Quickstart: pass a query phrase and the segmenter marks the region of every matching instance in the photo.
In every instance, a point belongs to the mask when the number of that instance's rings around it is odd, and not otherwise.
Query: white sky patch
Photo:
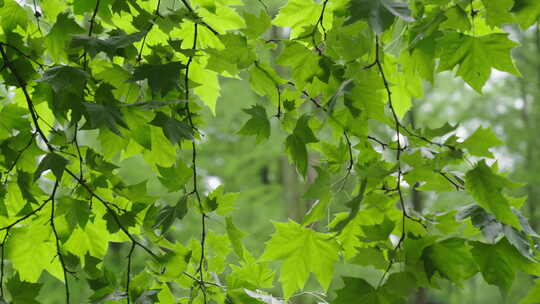
[[[221,179],[219,177],[215,176],[208,176],[204,178],[204,181],[209,192],[213,191],[214,190],[218,187],[223,184]]]
[[[515,109],[519,110],[523,109],[523,108],[525,105],[525,103],[523,99],[519,98],[518,98],[514,100],[513,105]]]

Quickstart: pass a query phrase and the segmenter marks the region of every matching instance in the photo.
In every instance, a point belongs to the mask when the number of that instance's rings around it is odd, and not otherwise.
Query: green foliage
[[[417,287],[438,287],[441,281],[459,284],[477,274],[507,297],[519,272],[540,275],[535,242],[538,237],[519,210],[524,200],[511,194],[522,185],[510,181],[491,161],[493,147],[504,145],[489,128],[480,128],[464,139],[457,136],[457,126],[418,128],[405,118],[414,98],[422,97],[424,80],[434,82],[434,74],[451,69],[476,91],[481,92],[494,69],[520,76],[511,55],[516,44],[502,26],[515,23],[526,29],[539,21],[540,3],[530,0],[489,1],[290,0],[277,10],[263,0],[252,3],[236,0],[205,1],[109,0],[63,2],[55,0],[37,2],[0,0],[0,77],[3,85],[0,98],[0,223],[1,239],[0,295],[5,303],[40,303],[41,291],[51,282],[63,285],[63,300],[50,299],[49,303],[282,303],[303,295],[313,295],[319,303],[404,303]],[[261,202],[271,205],[273,196],[253,190],[249,181],[233,193],[228,184],[210,186],[210,175],[200,162],[206,152],[205,141],[219,129],[207,112],[217,116],[223,105],[235,114],[235,122],[220,139],[225,147],[237,145],[231,138],[250,141],[240,153],[252,155],[250,162],[261,161],[256,150],[277,149],[285,153],[297,172],[279,177],[304,191],[302,197],[312,205],[285,222],[274,221],[274,230],[261,251],[246,245],[261,232],[244,233],[234,222],[238,213]],[[413,211],[414,195],[423,192],[433,199],[452,192],[470,206],[457,206],[440,213]],[[216,106],[223,78],[247,79],[254,95],[246,102],[238,90],[229,104]],[[538,302],[538,287],[534,287],[522,303]],[[272,27],[291,28],[288,37],[278,37]],[[234,175],[254,174],[247,163]],[[271,215],[257,214],[269,223]],[[219,152],[210,157],[223,162]],[[249,197],[251,205],[239,203]]]

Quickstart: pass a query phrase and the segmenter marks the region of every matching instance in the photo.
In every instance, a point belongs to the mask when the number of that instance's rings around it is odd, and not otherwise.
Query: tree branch
[[[200,242],[201,250],[201,254],[196,272],[199,276],[200,283],[200,288],[203,294],[203,300],[205,304],[207,303],[206,287],[204,284],[204,271],[203,266],[205,259],[206,226],[206,214],[203,207],[202,202],[198,188],[198,183],[197,176],[198,178],[197,165],[197,148],[195,139],[192,140],[192,161],[193,183],[193,189],[192,194],[195,194],[201,214],[201,238]],[[192,130],[196,130],[189,105],[190,100],[189,87],[189,72],[191,64],[193,61],[193,56],[189,56],[186,66],[184,81],[185,91],[185,98],[186,102],[185,106],[185,110],[187,114],[189,124]],[[193,39],[192,50],[195,51],[197,46],[198,34],[198,24],[194,22],[194,35]]]
[[[51,206],[50,223],[55,239],[56,248],[56,252],[60,262],[63,272],[64,281],[65,285],[65,289],[66,303],[69,304],[70,302],[70,296],[68,276],[68,270],[65,263],[63,254],[61,253],[61,249],[60,240],[55,224],[55,196],[60,182],[56,179],[53,189],[50,199],[51,199]]]

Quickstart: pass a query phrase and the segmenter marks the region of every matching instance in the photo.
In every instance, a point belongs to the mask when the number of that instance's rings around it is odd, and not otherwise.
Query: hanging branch
[[[64,281],[65,285],[65,289],[66,303],[69,304],[70,302],[70,296],[68,278],[68,273],[72,273],[67,269],[65,262],[63,254],[61,252],[61,248],[60,239],[56,228],[54,219],[55,215],[55,196],[59,183],[58,178],[55,182],[52,193],[50,197],[51,201],[51,205],[50,224],[55,238],[56,248],[56,252],[60,262],[63,272]]]
[[[130,304],[130,289],[131,271],[131,267],[134,250],[136,246],[136,243],[132,241],[129,253],[127,257],[128,259],[127,266],[126,285],[127,304]]]
[[[395,130],[397,141],[396,161],[398,169],[396,187],[398,193],[400,205],[402,210],[402,232],[398,242],[390,254],[390,261],[377,286],[377,290],[379,288],[395,261],[394,256],[399,248],[400,248],[406,237],[406,229],[405,224],[406,218],[409,218],[406,209],[401,186],[401,182],[403,173],[400,161],[401,153],[403,149],[401,145],[401,124],[394,108],[392,97],[392,93],[383,68],[380,56],[380,45],[378,36],[376,36],[376,57],[375,62],[384,85],[387,95],[388,102],[395,124]]]
[[[9,229],[7,229],[1,244],[0,245],[1,250],[0,271],[0,297],[3,298],[4,296],[3,282],[4,274],[4,268],[5,252],[6,244],[9,234]]]
[[[196,275],[198,274],[200,283],[199,288],[203,294],[203,300],[205,304],[207,303],[206,287],[204,283],[204,271],[203,266],[205,259],[206,226],[206,214],[203,208],[202,202],[198,188],[198,183],[197,178],[198,174],[197,169],[197,148],[195,139],[192,140],[192,161],[193,183],[193,189],[191,194],[195,194],[201,214],[201,239],[200,243],[201,249],[201,254],[198,267],[196,271]],[[193,61],[193,54],[188,59],[186,66],[184,81],[185,93],[185,110],[187,114],[189,124],[192,130],[196,130],[189,105],[189,72],[191,64]],[[198,34],[198,24],[194,22],[194,29],[193,44],[191,50],[195,51],[197,46]]]

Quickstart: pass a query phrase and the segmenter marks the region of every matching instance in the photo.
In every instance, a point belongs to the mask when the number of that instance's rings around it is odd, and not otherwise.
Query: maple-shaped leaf
[[[538,1],[534,0],[515,0],[514,5],[510,11],[515,14],[516,20],[520,25],[522,29],[526,29],[533,25],[540,17],[540,5],[538,5]]]
[[[313,133],[308,124],[310,118],[308,115],[304,115],[298,119],[296,126],[292,134],[287,137],[286,142],[286,146],[289,153],[299,172],[304,176],[305,176],[307,172],[308,162],[308,157],[306,144],[318,142],[318,140]]]
[[[294,0],[289,0],[285,6],[280,9],[278,15],[274,18],[273,23],[279,26],[286,26],[292,28],[292,38],[293,38],[299,35],[301,30],[305,27],[311,26],[316,23],[322,9],[321,5],[314,1]]]
[[[113,105],[92,103],[88,102],[84,102],[83,104],[85,111],[84,115],[87,120],[86,124],[80,129],[93,129],[106,127],[116,134],[122,136],[118,126],[125,127],[127,130],[128,126],[123,119],[123,116],[119,108]]]
[[[86,32],[69,13],[65,12],[66,13],[61,13],[56,17],[56,21],[45,38],[44,44],[50,52],[54,58],[62,58],[66,56],[67,47],[72,35],[77,34],[81,34]]]
[[[158,165],[157,166],[159,173],[159,179],[162,184],[167,188],[169,192],[179,191],[189,180],[193,173],[192,169],[186,166],[184,162],[178,161],[176,165],[169,167],[162,167]]]
[[[470,251],[470,246],[466,243],[464,239],[455,238],[451,238],[434,244],[425,249],[423,254],[426,273],[430,279],[437,270],[443,277],[457,283],[469,278],[478,272],[477,268]]]
[[[465,186],[478,203],[482,207],[494,214],[497,219],[506,224],[508,224],[519,229],[521,228],[518,217],[512,212],[509,202],[502,193],[502,189],[509,187],[516,187],[505,178],[494,173],[491,168],[486,165],[485,161],[482,161],[476,164],[475,168],[467,172],[465,180],[466,180]]]
[[[486,23],[490,26],[499,26],[505,24],[511,23],[515,20],[510,11],[514,5],[514,0],[482,0],[483,3],[486,9]]]
[[[489,148],[502,145],[505,143],[497,138],[495,134],[488,128],[484,128],[480,127],[470,136],[463,142],[458,145],[460,148],[464,148],[468,150],[470,154],[476,156],[489,157],[493,157],[492,153],[489,150]]]
[[[41,79],[37,80],[39,82],[47,82],[53,89],[57,93],[64,91],[70,91],[75,93],[82,94],[84,88],[87,81],[89,77],[88,73],[81,69],[76,67],[62,65],[53,67],[45,71]]]
[[[91,57],[95,57],[98,53],[103,52],[105,53],[111,58],[116,55],[120,55],[118,52],[122,49],[131,46],[135,42],[139,41],[145,34],[141,32],[131,34],[127,34],[120,32],[113,32],[113,35],[105,39],[101,39],[96,37],[92,37],[87,35],[74,35],[71,42],[71,48],[83,48]]]
[[[304,287],[310,273],[313,273],[324,289],[327,289],[332,279],[334,267],[334,264],[339,260],[338,255],[339,247],[336,241],[328,234],[320,233],[308,228],[304,227],[290,220],[288,223],[273,223],[276,231],[272,236],[271,240],[266,243],[266,247],[264,252],[260,259],[262,261],[283,261],[281,268],[280,280],[282,284],[285,297],[289,297],[296,291]]]
[[[35,173],[34,178],[36,181],[40,177],[43,172],[50,169],[58,180],[60,180],[63,174],[65,167],[68,165],[69,161],[63,157],[55,153],[48,153],[40,162]]]
[[[159,228],[162,235],[166,233],[170,228],[176,219],[182,219],[186,215],[188,211],[187,200],[187,196],[182,196],[174,206],[166,206],[161,209],[156,217],[156,221],[152,227],[153,229]]]
[[[415,20],[411,16],[411,11],[408,7],[408,4],[404,2],[399,2],[388,0],[351,0],[349,7],[349,9],[351,16],[347,22],[352,23],[358,20],[367,20],[369,24],[375,33],[380,34],[390,27],[393,23],[396,17],[400,18],[405,21],[411,22]]]
[[[270,134],[270,125],[265,108],[259,105],[255,105],[248,109],[244,109],[244,111],[251,116],[251,117],[238,132],[238,134],[247,135],[256,135],[257,141],[258,143],[265,139],[269,138]]]
[[[165,64],[143,64],[135,68],[132,79],[136,81],[139,80],[147,80],[150,87],[153,92],[160,92],[163,96],[170,91],[180,87],[180,71],[186,67],[185,65],[179,62],[170,62]]]
[[[480,270],[485,281],[489,284],[498,286],[504,296],[507,295],[515,278],[515,269],[517,269],[517,265],[515,265],[511,256],[505,254],[505,246],[509,246],[508,242],[504,239],[502,239],[496,244],[486,244],[479,242],[473,242],[472,255]]]
[[[447,32],[443,38],[438,41],[438,45],[440,54],[440,63],[438,69],[440,71],[451,70],[458,65],[457,75],[462,77],[470,86],[480,93],[482,93],[482,88],[491,75],[492,68],[517,75],[521,75],[516,68],[511,57],[511,49],[518,45],[518,44],[508,39],[508,34],[504,33],[497,33],[476,37],[454,32]]]
[[[174,144],[178,144],[182,139],[193,140],[193,131],[189,125],[178,120],[170,117],[162,112],[157,112],[155,118],[149,123],[155,126],[161,127],[165,136]]]
[[[38,304],[41,303],[37,301],[37,297],[43,284],[39,283],[32,283],[20,280],[18,272],[6,282],[6,286],[10,292],[12,296],[12,303],[31,304]]]

